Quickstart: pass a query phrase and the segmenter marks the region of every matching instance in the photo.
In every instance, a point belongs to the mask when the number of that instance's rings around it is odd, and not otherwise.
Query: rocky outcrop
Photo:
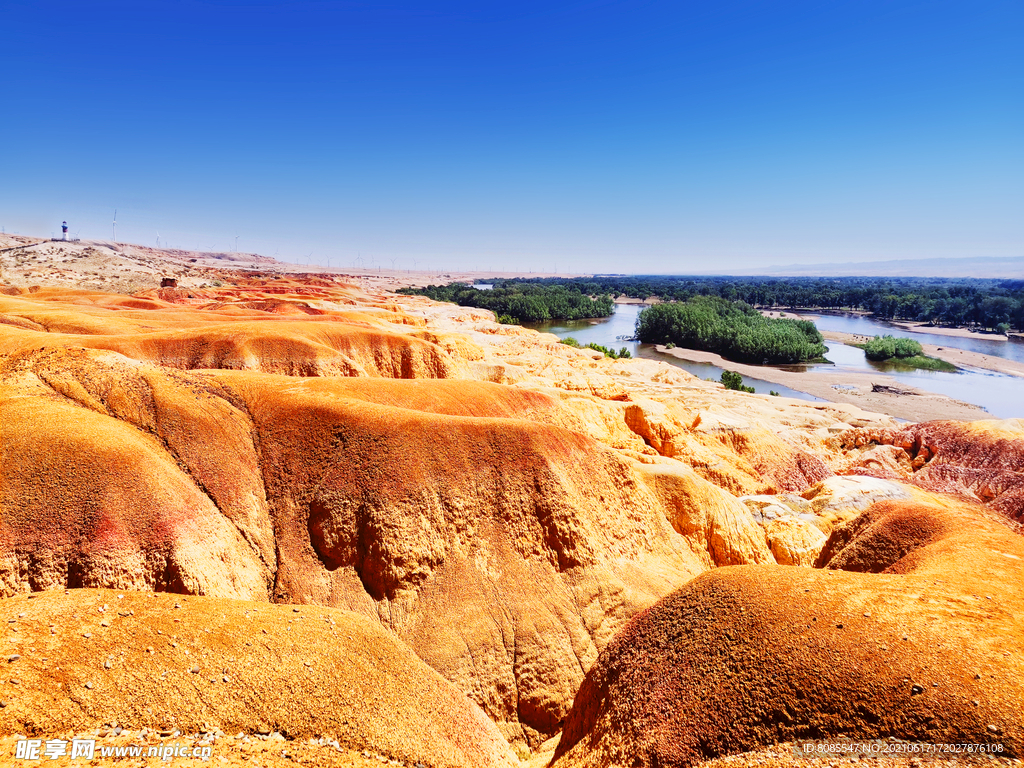
[[[999,742],[1010,755],[1024,750],[1024,729],[1019,716],[1024,700],[1024,667],[1018,649],[1024,627],[1019,582],[1024,554],[1024,539],[979,508],[891,501],[874,507],[833,534],[820,564],[829,570],[753,566],[719,569],[703,575],[632,620],[603,652],[578,692],[558,748],[557,767],[626,764],[642,766],[690,765],[711,757],[787,740],[830,737],[923,739],[933,742]]]
[[[218,379],[244,403],[259,436],[263,473],[276,527],[279,562],[274,599],[335,605],[372,613],[399,634],[418,654],[481,704],[512,740],[536,742],[557,730],[585,670],[622,623],[666,591],[708,567],[692,543],[671,528],[664,507],[632,462],[591,438],[548,423],[561,406],[560,400],[532,392],[469,382],[392,382],[382,387],[365,380],[254,378],[248,374],[219,374]]]
[[[682,398],[659,402],[644,398],[632,397],[622,413],[628,427],[660,455],[684,461],[706,479],[738,495],[783,493],[789,491],[802,491],[833,473],[820,458],[769,429],[720,418],[706,419]]]
[[[761,427],[742,429],[733,429],[717,432],[716,437],[728,446],[735,454],[748,462],[757,474],[769,483],[768,492],[773,493],[802,490],[832,475],[831,471],[821,459],[782,440],[770,429]]]
[[[794,517],[784,517],[767,521],[763,524],[771,553],[775,561],[781,565],[810,566],[814,564],[822,547],[828,539],[820,529],[804,520]]]
[[[842,445],[847,451],[846,472],[908,481],[927,490],[953,494],[981,502],[1015,520],[1024,522],[1024,420],[1006,420],[1002,421],[955,422],[941,421],[910,425],[895,429],[863,429],[850,431],[841,436]]]
[[[274,541],[248,421],[231,403],[211,392],[198,380],[141,368],[122,358],[97,362],[102,353],[57,350],[8,357],[0,368],[0,572],[0,586],[5,594],[28,590],[91,586],[163,590],[265,600],[275,566]],[[231,462],[227,473],[221,462]]]
[[[734,497],[700,477],[696,472],[677,463],[655,463],[638,467],[660,497],[668,512],[668,518],[674,529],[694,547],[708,567],[773,562],[772,555],[762,529],[757,525],[749,511]]]

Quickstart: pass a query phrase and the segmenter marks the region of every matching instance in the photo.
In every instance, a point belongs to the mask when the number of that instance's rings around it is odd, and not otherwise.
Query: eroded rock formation
[[[107,586],[340,606],[377,616],[437,669],[473,696],[515,741],[555,733],[586,669],[622,623],[672,588],[714,565],[772,561],[764,533],[741,503],[685,467],[642,464],[587,436],[563,428],[565,402],[549,395],[485,383],[284,377],[230,372],[187,373],[141,364],[109,352],[53,348],[10,355],[0,373],[0,448],[3,452],[3,556],[0,580],[7,593],[61,586]]]
[[[587,675],[650,606],[685,585],[689,609],[724,636],[761,631],[759,649],[789,640],[778,626],[798,585],[847,584],[810,568],[815,563],[872,572],[888,561],[890,529],[923,531],[917,549],[939,546],[929,525],[865,509],[878,500],[953,502],[930,491],[983,500],[1012,517],[1018,500],[1017,425],[993,424],[973,439],[954,425],[897,427],[893,420],[847,407],[728,392],[661,362],[608,359],[522,328],[497,325],[488,312],[375,293],[325,279],[246,276],[223,288],[169,287],[134,296],[47,289],[0,296],[0,590],[10,603],[26,592],[74,588],[60,610],[91,602],[92,588],[171,592],[269,611],[273,602],[344,609],[372,621],[399,648],[407,647],[479,707],[435,714],[463,719],[482,745],[498,731],[522,755],[559,731]],[[601,759],[604,741],[576,713],[569,733]],[[718,647],[740,684],[752,645]],[[306,730],[339,726],[325,711],[303,722]],[[65,712],[51,722],[72,729],[85,723]],[[476,744],[451,730],[438,744]],[[720,743],[723,752],[761,741],[745,738]],[[305,637],[287,653],[320,653]],[[751,700],[740,702],[729,705],[742,723]],[[481,747],[490,764],[501,764],[502,752]],[[825,657],[802,656],[811,670]],[[622,680],[648,673],[621,669]],[[376,674],[405,674],[385,664]],[[472,719],[485,712],[489,731]],[[642,735],[628,747],[649,748]],[[719,595],[730,595],[715,619]],[[564,759],[584,759],[575,746]]]
[[[1024,423],[1020,420],[957,422],[940,421],[909,425],[901,428],[853,430],[842,435],[842,446],[851,452],[844,467],[847,472],[908,481],[924,489],[973,498],[1017,521],[1024,521]]]
[[[1018,588],[1024,554],[1024,538],[985,511],[962,504],[884,502],[834,532],[823,554],[823,570],[760,566],[720,569],[704,574],[631,621],[600,656],[577,695],[559,745],[556,766],[684,766],[718,755],[800,738],[897,738],[942,743],[986,743],[997,737],[1009,754],[1018,754],[1024,744],[1024,662],[1020,655],[1022,600]]]

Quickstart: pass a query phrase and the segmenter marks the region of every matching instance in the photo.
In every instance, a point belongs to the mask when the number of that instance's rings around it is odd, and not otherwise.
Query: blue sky
[[[116,207],[119,240],[222,251],[237,247],[300,262],[420,267],[622,272],[690,272],[786,264],[938,257],[1024,256],[1024,3],[1014,2],[833,2],[562,2],[291,2],[211,0],[75,3],[1,0],[0,224],[9,232],[48,235],[65,219],[81,237],[109,238]]]

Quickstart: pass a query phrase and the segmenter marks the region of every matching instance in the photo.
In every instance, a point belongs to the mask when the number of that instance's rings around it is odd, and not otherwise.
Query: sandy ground
[[[641,299],[621,296],[614,299],[614,303],[618,305],[652,305],[662,303],[661,300],[656,297],[652,297],[648,299]]]
[[[832,402],[854,404],[866,410],[916,422],[943,419],[973,421],[992,418],[991,414],[977,406],[950,398],[946,396],[908,387],[890,376],[879,373],[845,373],[840,376],[835,373],[814,371],[795,372],[732,362],[714,353],[678,348],[668,349],[660,344],[656,350],[685,360],[710,364],[738,372],[745,376],[783,385]],[[892,387],[901,394],[871,391],[874,384]]]
[[[947,768],[954,766],[1019,766],[1023,764],[1020,759],[990,754],[956,754],[952,755],[896,754],[881,756],[854,755],[838,756],[806,756],[802,751],[805,743],[797,744],[789,742],[755,751],[722,757],[702,763],[705,768],[745,768],[752,766],[767,768],[829,768],[859,764],[866,766],[881,768],[940,766]],[[887,747],[894,750],[912,748],[902,741]],[[832,743],[841,744],[842,740],[837,739]],[[870,744],[873,742],[854,742],[858,744]]]
[[[1007,337],[1003,334],[983,332],[966,328],[956,328],[937,326],[931,326],[925,323],[915,322],[893,321],[891,325],[913,332],[919,332],[940,335],[996,341],[1004,341]]]
[[[767,310],[761,310],[761,314],[766,317],[776,319],[780,318],[799,319],[806,319],[798,314],[792,312]]]

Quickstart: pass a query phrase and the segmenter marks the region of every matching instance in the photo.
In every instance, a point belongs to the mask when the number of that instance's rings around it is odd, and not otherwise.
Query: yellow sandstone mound
[[[0,684],[0,731],[50,737],[67,731],[78,732],[103,724],[134,730],[282,734],[290,739],[327,738],[346,748],[411,765],[477,768],[517,765],[506,742],[483,712],[376,622],[350,612],[310,607],[295,608],[237,601],[126,591],[84,589],[41,593],[0,600],[0,620],[6,628],[5,679]],[[157,732],[147,742],[160,744]]]
[[[479,382],[301,378],[231,371],[183,372],[141,364],[107,351],[47,349],[10,355],[0,368],[0,447],[3,463],[0,581],[6,594],[65,585],[163,590],[221,597],[340,606],[374,616],[482,706],[512,741],[533,743],[557,731],[580,682],[596,655],[626,620],[680,584],[714,565],[773,561],[764,533],[741,503],[684,466],[645,465],[559,423],[571,421],[559,396]]]
[[[398,378],[450,378],[457,374],[456,363],[439,345],[389,327],[394,318],[338,311],[299,321],[272,313],[250,312],[236,314],[225,308],[202,311],[174,307],[112,311],[106,306],[71,306],[33,298],[0,298],[0,345],[7,352],[34,349],[71,346],[115,351],[133,359],[181,369],[219,368],[251,370],[305,376],[378,376]]]

